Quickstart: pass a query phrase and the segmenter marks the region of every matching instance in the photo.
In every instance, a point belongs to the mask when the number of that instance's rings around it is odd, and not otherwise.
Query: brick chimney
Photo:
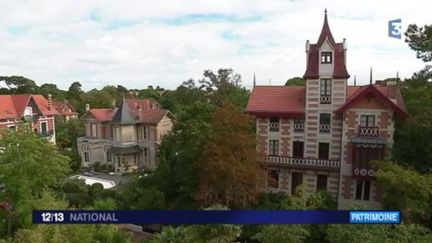
[[[48,94],[48,110],[51,110],[52,108],[52,95],[50,94]]]

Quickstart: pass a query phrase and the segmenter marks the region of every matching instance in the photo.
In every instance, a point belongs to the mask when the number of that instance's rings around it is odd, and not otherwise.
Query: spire
[[[356,86],[356,75],[354,75],[354,86]]]
[[[331,45],[335,46],[335,44],[336,44],[332,35],[328,24],[327,15],[327,9],[325,9],[325,13],[324,22],[321,33],[318,40],[317,45],[319,48],[326,39],[327,38],[331,44]]]
[[[130,108],[125,99],[123,99],[122,102],[114,115],[112,119],[112,123],[115,124],[135,124],[136,120]]]
[[[370,82],[371,86],[373,82],[372,67],[370,67],[370,68]]]

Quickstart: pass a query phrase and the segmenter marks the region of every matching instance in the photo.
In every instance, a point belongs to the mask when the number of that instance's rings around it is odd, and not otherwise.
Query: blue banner
[[[400,211],[359,211],[337,210],[147,210],[46,210],[35,210],[33,213],[33,223],[38,224],[172,224],[176,225],[181,224],[347,224],[351,223],[372,224],[399,224],[401,220]]]

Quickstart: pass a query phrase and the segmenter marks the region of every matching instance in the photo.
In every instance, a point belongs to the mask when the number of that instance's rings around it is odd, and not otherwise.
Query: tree
[[[204,142],[207,140],[212,128],[210,122],[213,114],[214,108],[211,104],[199,102],[194,103],[194,104],[184,108],[178,115],[172,132],[165,136],[159,149],[160,163],[151,178],[158,190],[164,193],[167,203],[169,203],[168,208],[190,208],[195,206],[193,197],[197,189],[198,177],[197,164],[201,162],[198,159],[202,150]]]
[[[406,222],[427,223],[432,224],[432,204],[430,200],[432,196],[432,174],[422,175],[415,171],[398,165],[388,161],[374,161],[374,166],[378,168],[376,175],[378,184],[379,184],[383,191],[383,203],[385,208],[400,210]]]
[[[255,144],[255,136],[251,128],[252,121],[250,117],[231,105],[226,104],[216,110],[212,121],[213,131],[206,142],[198,164],[199,189],[195,197],[205,205],[220,204],[227,205],[235,208],[248,206],[255,203],[260,191],[264,187],[265,179],[265,172],[257,160],[259,158]]]
[[[288,79],[286,83],[285,82],[285,86],[305,86],[305,79],[301,77],[296,77]]]
[[[432,242],[432,235],[430,230],[421,226],[413,224],[389,225],[338,225],[334,225],[330,225],[327,234],[327,241],[333,243],[341,243],[345,242],[360,243],[387,242]]]
[[[15,218],[16,226],[27,226],[31,224],[31,213],[32,207],[31,202],[36,199],[40,198],[43,191],[57,186],[60,179],[64,177],[69,170],[69,159],[58,152],[53,145],[49,143],[46,139],[37,137],[28,126],[18,126],[17,131],[3,130],[1,132],[0,148],[3,150],[0,154],[0,177],[5,188],[4,192],[0,192],[0,201],[8,201],[13,205],[15,213]]]
[[[66,97],[66,92],[62,90],[58,89],[57,85],[53,84],[46,83],[42,85],[37,89],[37,91],[40,95],[41,94],[46,97],[50,94],[52,95],[53,99],[58,100],[63,102]]]
[[[7,85],[10,90],[12,94],[33,94],[36,90],[38,88],[36,84],[33,80],[26,78],[22,76],[0,76],[0,81],[3,81]]]
[[[226,69],[222,68],[217,71],[217,74],[210,70],[205,70],[203,76],[205,77],[199,81],[201,90],[205,91],[207,98],[214,104],[218,106],[222,106],[223,104],[228,102],[237,107],[244,109],[246,106],[249,95],[249,91],[242,87],[241,86],[241,76],[233,71],[231,68]]]
[[[415,24],[410,24],[407,29],[405,33],[406,38],[404,42],[407,42],[411,49],[417,52],[417,58],[419,58],[425,62],[432,61],[432,25],[426,25],[422,27],[419,27]]]

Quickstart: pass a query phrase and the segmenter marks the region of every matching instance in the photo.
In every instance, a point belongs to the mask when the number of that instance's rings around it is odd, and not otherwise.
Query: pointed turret
[[[115,124],[134,124],[136,123],[136,119],[132,111],[127,103],[125,99],[123,99],[118,109],[112,119],[112,123]]]
[[[333,37],[328,23],[327,14],[327,9],[325,9],[325,13],[323,26],[321,32],[321,33],[317,42],[317,46],[321,46],[326,39],[330,42],[333,47],[335,46],[336,42],[335,42]]]

